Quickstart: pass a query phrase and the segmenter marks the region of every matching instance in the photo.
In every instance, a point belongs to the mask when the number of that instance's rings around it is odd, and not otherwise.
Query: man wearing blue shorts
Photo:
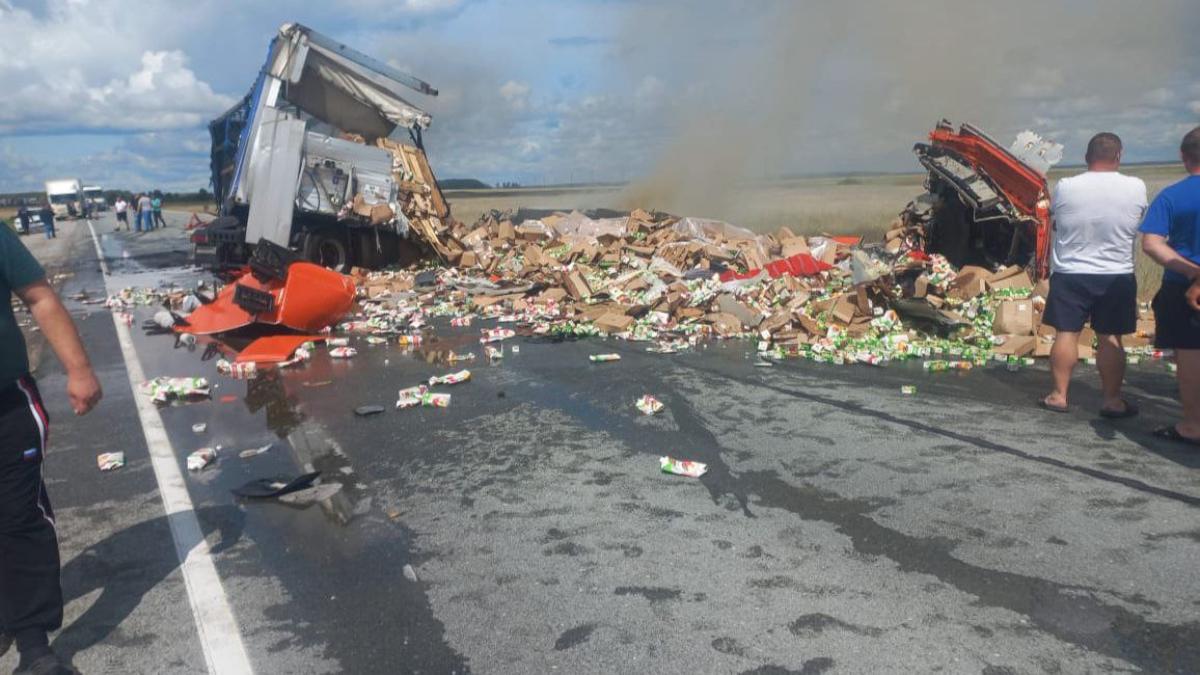
[[[1196,285],[1200,277],[1200,126],[1185,135],[1181,145],[1181,157],[1188,177],[1162,190],[1151,205],[1140,228],[1143,235],[1143,250],[1164,268],[1161,288],[1153,302],[1156,321],[1155,346],[1175,351],[1182,418],[1178,423],[1156,430],[1154,435],[1200,447],[1200,302],[1200,286]]]
[[[1067,412],[1069,383],[1078,358],[1078,338],[1086,322],[1091,324],[1098,338],[1096,361],[1102,384],[1103,400],[1099,415],[1109,418],[1131,417],[1137,413],[1136,407],[1121,397],[1126,358],[1120,336],[1135,332],[1137,316],[1137,285],[1134,270],[1134,252],[1138,227],[1146,208],[1146,188],[1142,179],[1118,173],[1123,147],[1118,135],[1100,132],[1089,141],[1086,154],[1087,172],[1060,180],[1055,187],[1053,200],[1054,234],[1049,292],[1043,321],[1057,330],[1050,357],[1054,390],[1041,401],[1042,407],[1057,412]]]

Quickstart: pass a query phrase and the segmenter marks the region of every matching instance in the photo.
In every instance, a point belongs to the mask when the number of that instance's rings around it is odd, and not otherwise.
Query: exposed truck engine
[[[1062,157],[1062,146],[1045,140],[1030,131],[1022,132],[1008,150],[971,124],[963,124],[957,131],[944,119],[930,134],[930,143],[917,143],[913,150],[927,171],[926,192],[911,203],[901,216],[908,225],[919,224],[924,233],[926,252],[943,254],[955,266],[976,265],[992,268],[1014,265],[1030,268],[1035,279],[1048,276],[1051,235],[1049,192],[1045,173]]]

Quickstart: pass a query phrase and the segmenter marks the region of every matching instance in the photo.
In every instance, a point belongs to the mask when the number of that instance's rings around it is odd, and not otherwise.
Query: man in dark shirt
[[[20,234],[28,234],[30,231],[30,215],[28,210],[25,206],[21,206],[17,213],[17,217],[20,224]]]
[[[54,214],[53,210],[49,202],[46,202],[39,212],[39,215],[44,227],[45,234],[47,239],[56,238]]]
[[[1181,147],[1181,156],[1188,177],[1162,190],[1150,206],[1140,229],[1143,235],[1143,250],[1164,268],[1161,288],[1153,302],[1156,321],[1155,346],[1175,351],[1182,417],[1178,423],[1155,430],[1155,435],[1200,447],[1200,315],[1198,301],[1200,290],[1196,285],[1200,277],[1200,126],[1185,135]]]
[[[101,389],[71,317],[48,282],[42,268],[11,229],[0,226],[0,655],[16,642],[21,657],[16,673],[62,674],[74,672],[49,648],[47,633],[62,626],[63,602],[59,581],[60,565],[54,517],[42,475],[49,423],[37,386],[30,373],[25,341],[13,313],[11,300],[14,293],[27,307],[66,371],[68,395],[76,415],[87,414],[101,398]]]

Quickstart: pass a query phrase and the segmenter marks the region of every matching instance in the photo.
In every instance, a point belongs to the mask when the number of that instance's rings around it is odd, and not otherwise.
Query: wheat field
[[[822,233],[862,235],[869,240],[882,237],[892,219],[916,196],[923,191],[924,174],[883,175],[799,178],[746,187],[739,190],[730,221],[758,232],[771,232],[784,225],[799,234],[813,235]],[[520,208],[577,209],[606,208],[629,208],[621,187],[558,187],[500,190],[472,190],[447,192],[455,218],[469,223],[491,210],[505,211]],[[1146,184],[1151,201],[1162,188],[1183,178],[1182,166],[1165,164],[1124,167],[1124,173],[1142,178]],[[1161,268],[1138,249],[1136,265],[1140,296],[1146,300],[1156,292],[1160,282]],[[1051,187],[1060,178],[1077,173],[1083,169],[1052,170],[1050,177]],[[642,208],[655,209],[655,204],[640,204]],[[708,216],[703,213],[687,213],[680,215]]]

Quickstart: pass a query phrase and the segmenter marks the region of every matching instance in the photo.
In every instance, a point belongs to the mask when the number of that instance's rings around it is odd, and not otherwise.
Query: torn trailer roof
[[[371,137],[388,137],[399,127],[407,129],[428,128],[431,116],[401,96],[404,87],[426,95],[436,96],[438,91],[428,84],[299,24],[284,24],[273,43],[266,65],[266,74],[281,82],[280,96],[312,116],[344,132]]]
[[[270,44],[267,58],[252,88],[242,100],[208,124],[213,141],[212,164],[212,185],[220,202],[248,202],[248,148],[287,144],[280,134],[302,142],[301,127],[330,135],[349,134],[372,138],[394,137],[400,129],[413,134],[419,147],[419,133],[431,124],[431,115],[402,97],[404,89],[435,97],[439,92],[429,84],[297,23],[286,23]],[[270,132],[270,139],[256,132],[264,127]]]

